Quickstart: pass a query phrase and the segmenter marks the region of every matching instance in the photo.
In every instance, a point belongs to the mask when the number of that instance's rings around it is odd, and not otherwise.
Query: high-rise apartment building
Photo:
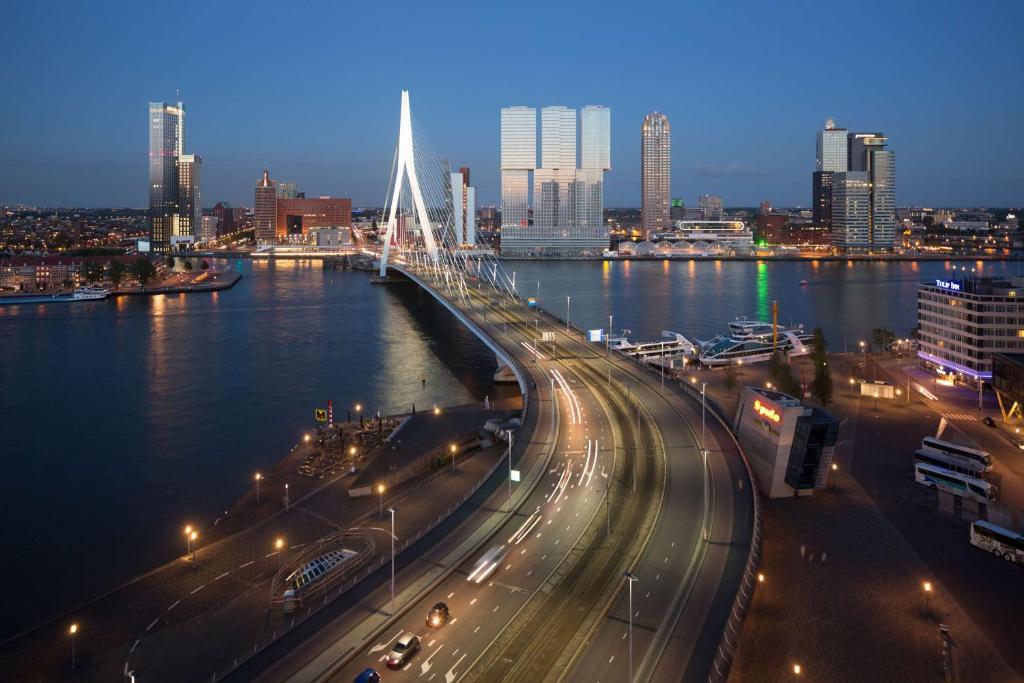
[[[719,221],[724,220],[724,204],[721,196],[704,194],[698,198],[698,207],[702,213],[703,220]]]
[[[832,179],[831,229],[833,245],[844,252],[890,250],[895,246],[896,236],[895,201],[895,166],[894,153],[886,148],[887,138],[879,133],[848,133],[848,172],[834,173]]]
[[[194,241],[200,215],[200,193],[199,189],[201,158],[197,155],[184,155],[185,108],[183,103],[149,102],[149,200],[150,246],[154,252],[168,252],[172,243]]]
[[[671,129],[667,116],[656,111],[645,117],[642,127],[641,144],[641,180],[642,190],[641,223],[644,239],[649,239],[650,235],[668,229],[670,225],[671,161]]]
[[[540,165],[536,167],[536,110],[526,107],[502,108],[502,254],[517,256],[569,256],[600,252],[608,248],[608,232],[603,219],[603,173],[611,168],[610,147],[610,108],[598,105],[588,105],[582,109],[579,121],[580,161],[577,161],[577,115],[575,110],[562,106],[545,107],[541,111]],[[533,174],[533,208],[531,221],[529,189],[531,170]]]
[[[273,244],[275,238],[275,229],[277,210],[277,191],[276,182],[269,177],[269,170],[265,168],[262,176],[256,185],[254,203],[255,234],[257,245]]]
[[[452,196],[452,204],[454,237],[459,245],[475,245],[476,241],[475,200],[475,188],[470,185],[470,169],[466,167],[460,167],[458,172],[450,173],[450,181]]]

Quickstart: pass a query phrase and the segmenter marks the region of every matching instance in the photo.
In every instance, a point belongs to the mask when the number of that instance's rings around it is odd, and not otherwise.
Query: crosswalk
[[[949,420],[974,421],[978,421],[980,417],[975,413],[949,413],[943,412],[939,414]]]

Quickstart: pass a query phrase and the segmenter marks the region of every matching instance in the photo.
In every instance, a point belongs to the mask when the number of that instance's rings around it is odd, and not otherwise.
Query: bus
[[[934,489],[939,489],[984,503],[994,500],[996,495],[996,487],[988,482],[968,475],[962,474],[943,468],[918,462],[914,464],[916,482]]]
[[[980,478],[985,471],[985,467],[982,463],[928,448],[922,448],[914,452],[914,463],[919,462],[950,470],[958,473]]]
[[[922,441],[922,448],[928,448],[940,451],[956,457],[980,463],[984,465],[984,471],[992,471],[992,457],[988,452],[949,442],[933,437],[925,437]]]
[[[1024,566],[1024,535],[1003,528],[985,521],[977,521],[972,523],[970,530],[970,543],[975,546],[1013,563]]]

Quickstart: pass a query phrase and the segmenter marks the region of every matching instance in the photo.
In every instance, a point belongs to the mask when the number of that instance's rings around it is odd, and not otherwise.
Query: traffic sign
[[[520,471],[516,469],[512,469],[511,472],[511,481],[515,482],[519,482],[520,480]]]
[[[327,409],[318,408],[314,410],[314,416],[316,421],[323,423],[327,422],[328,417],[327,413]]]

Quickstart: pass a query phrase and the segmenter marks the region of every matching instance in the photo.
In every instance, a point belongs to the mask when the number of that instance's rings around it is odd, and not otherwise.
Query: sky
[[[0,201],[50,206],[146,206],[147,200],[147,107],[149,101],[173,101],[179,87],[187,107],[186,152],[203,156],[202,194],[205,207],[222,200],[251,207],[255,183],[267,162],[275,179],[295,181],[309,195],[350,196],[357,207],[383,205],[397,134],[401,89],[409,89],[414,117],[437,153],[470,169],[480,205],[499,203],[500,107],[603,104],[612,109],[612,170],[606,175],[605,206],[640,205],[640,128],[645,113],[667,113],[672,127],[672,194],[692,205],[701,193],[721,194],[727,206],[752,206],[767,198],[778,206],[809,206],[816,134],[828,116],[851,130],[885,132],[897,159],[897,205],[1006,207],[1024,205],[1021,136],[1024,3],[1006,0],[829,3],[780,0],[706,0],[702,2],[498,2],[226,2],[5,2],[5,59],[0,60]]]

